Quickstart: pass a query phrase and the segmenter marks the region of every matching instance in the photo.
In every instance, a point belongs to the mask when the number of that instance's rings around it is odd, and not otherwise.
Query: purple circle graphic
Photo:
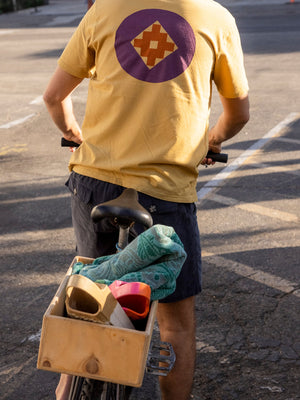
[[[115,49],[118,60],[123,69],[129,74],[137,79],[148,82],[157,83],[173,79],[185,71],[191,63],[195,50],[195,38],[193,30],[187,21],[182,17],[174,12],[158,9],[146,9],[134,13],[126,18],[117,29],[115,41]]]

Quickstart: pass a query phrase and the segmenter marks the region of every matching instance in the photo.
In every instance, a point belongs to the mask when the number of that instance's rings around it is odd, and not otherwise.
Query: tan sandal
[[[75,274],[77,275],[71,275],[66,286],[66,296],[65,303],[68,316],[93,322],[127,328],[134,329],[134,326],[118,302],[115,298],[107,285],[103,284],[97,284],[85,276]]]

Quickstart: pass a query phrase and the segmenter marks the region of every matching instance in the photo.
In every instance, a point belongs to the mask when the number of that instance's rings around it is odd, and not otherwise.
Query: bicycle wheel
[[[71,388],[68,400],[129,400],[129,396],[132,388],[122,385],[85,378],[79,377],[73,377]]]
[[[108,382],[104,382],[103,381],[101,398],[93,398],[92,400],[122,400],[128,400],[130,395],[131,389],[131,387],[123,386],[125,385],[116,384]]]
[[[93,391],[93,380],[92,380],[77,376],[73,376],[72,382],[69,395],[68,400],[91,400],[91,396]]]

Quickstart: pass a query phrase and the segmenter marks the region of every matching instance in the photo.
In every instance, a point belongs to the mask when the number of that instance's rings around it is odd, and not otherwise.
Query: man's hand
[[[81,144],[82,142],[82,136],[80,131],[80,134],[77,136],[73,134],[63,134],[63,136],[66,140],[75,142],[76,143]]]
[[[211,159],[212,158],[206,157],[201,161],[201,165],[204,165],[206,167],[209,165],[214,165],[215,163],[216,162]]]

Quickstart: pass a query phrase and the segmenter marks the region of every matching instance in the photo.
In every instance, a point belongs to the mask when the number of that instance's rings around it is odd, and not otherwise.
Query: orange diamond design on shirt
[[[168,56],[178,49],[175,43],[169,35],[158,21],[156,21],[137,36],[130,42],[141,57],[146,66],[151,69]]]

